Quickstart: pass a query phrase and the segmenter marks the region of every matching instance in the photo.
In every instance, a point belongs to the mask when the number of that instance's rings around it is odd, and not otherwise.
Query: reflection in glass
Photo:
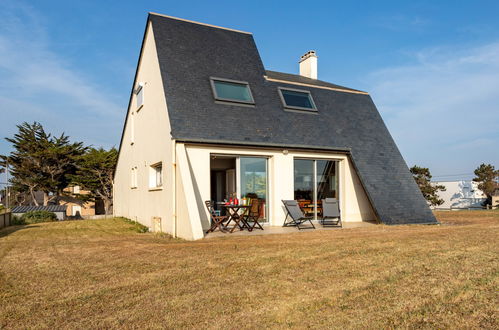
[[[321,201],[322,199],[329,198],[337,198],[337,193],[336,166],[336,162],[328,160],[316,160],[317,172],[317,200]]]
[[[267,196],[267,158],[247,157],[240,157],[240,182],[241,198],[245,197],[251,199],[258,198],[260,206],[260,217],[263,222],[267,221],[267,202],[266,204]]]
[[[249,90],[249,86],[247,84],[243,84],[221,81],[214,81],[215,88],[217,97],[221,99],[224,99],[245,102],[253,102],[253,100]]]
[[[314,160],[298,159],[294,159],[294,200],[306,200],[312,202],[314,198],[313,195],[313,190],[314,184],[313,180],[314,172]]]

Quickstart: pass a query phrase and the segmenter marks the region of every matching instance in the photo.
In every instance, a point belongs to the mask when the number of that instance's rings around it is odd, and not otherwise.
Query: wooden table
[[[225,229],[229,229],[227,228],[229,224],[229,223],[233,221],[234,222],[234,226],[232,228],[229,232],[232,233],[237,227],[241,230],[247,229],[251,232],[251,228],[249,225],[246,221],[244,212],[243,214],[239,214],[239,210],[244,209],[248,209],[250,205],[222,205],[227,211],[229,219],[225,225]]]

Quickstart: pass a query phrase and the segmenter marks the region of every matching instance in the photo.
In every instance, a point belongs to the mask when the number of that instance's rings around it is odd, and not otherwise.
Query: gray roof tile
[[[65,205],[49,205],[47,206],[17,206],[13,208],[12,208],[11,212],[14,213],[24,213],[34,211],[39,211],[60,212],[66,212],[67,206]]]

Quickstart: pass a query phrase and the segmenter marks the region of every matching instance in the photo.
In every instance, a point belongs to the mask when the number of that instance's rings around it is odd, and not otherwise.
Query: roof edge
[[[280,144],[261,142],[234,141],[220,140],[216,140],[193,138],[176,138],[175,141],[179,143],[206,144],[204,145],[222,145],[239,146],[267,148],[278,149],[295,149],[321,151],[332,151],[344,153],[350,153],[352,149],[345,147],[339,147],[317,146],[285,144]]]
[[[252,34],[253,33],[240,30],[233,29],[205,23],[190,20],[176,17],[157,13],[153,12],[149,12],[148,14],[172,19],[200,25],[216,28],[235,32],[240,33],[252,35]]]
[[[351,93],[356,94],[369,95],[369,93],[364,91],[356,90],[344,89],[332,87],[317,85],[298,82],[288,81],[290,80],[285,80],[270,78],[266,75],[263,77],[268,81],[282,83],[290,84],[294,85],[303,86],[314,88],[323,89],[342,92]]]

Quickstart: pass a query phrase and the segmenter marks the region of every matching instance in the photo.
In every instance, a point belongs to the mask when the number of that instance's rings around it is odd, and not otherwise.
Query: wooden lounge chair
[[[205,201],[205,204],[207,208],[210,215],[211,221],[211,227],[205,232],[207,233],[214,232],[218,227],[221,232],[225,232],[225,226],[224,222],[228,220],[228,216],[223,216],[217,215],[216,211],[214,209],[214,203],[211,201]]]
[[[287,212],[287,214],[284,222],[283,227],[291,226],[295,226],[299,229],[315,229],[315,227],[311,220],[313,219],[313,216],[305,216],[299,206],[298,202],[294,200],[282,200]],[[311,225],[304,225],[307,221]]]
[[[323,226],[337,226],[342,227],[341,217],[340,212],[338,200],[334,198],[327,198],[322,200],[322,206],[323,210],[322,215],[320,222]]]
[[[249,226],[248,230],[251,231],[257,227],[262,230],[264,230],[260,223],[259,224],[260,212],[260,207],[261,203],[260,199],[256,198],[252,198],[250,203],[250,207],[249,207],[245,216],[245,219]],[[253,223],[252,225],[250,224]]]

